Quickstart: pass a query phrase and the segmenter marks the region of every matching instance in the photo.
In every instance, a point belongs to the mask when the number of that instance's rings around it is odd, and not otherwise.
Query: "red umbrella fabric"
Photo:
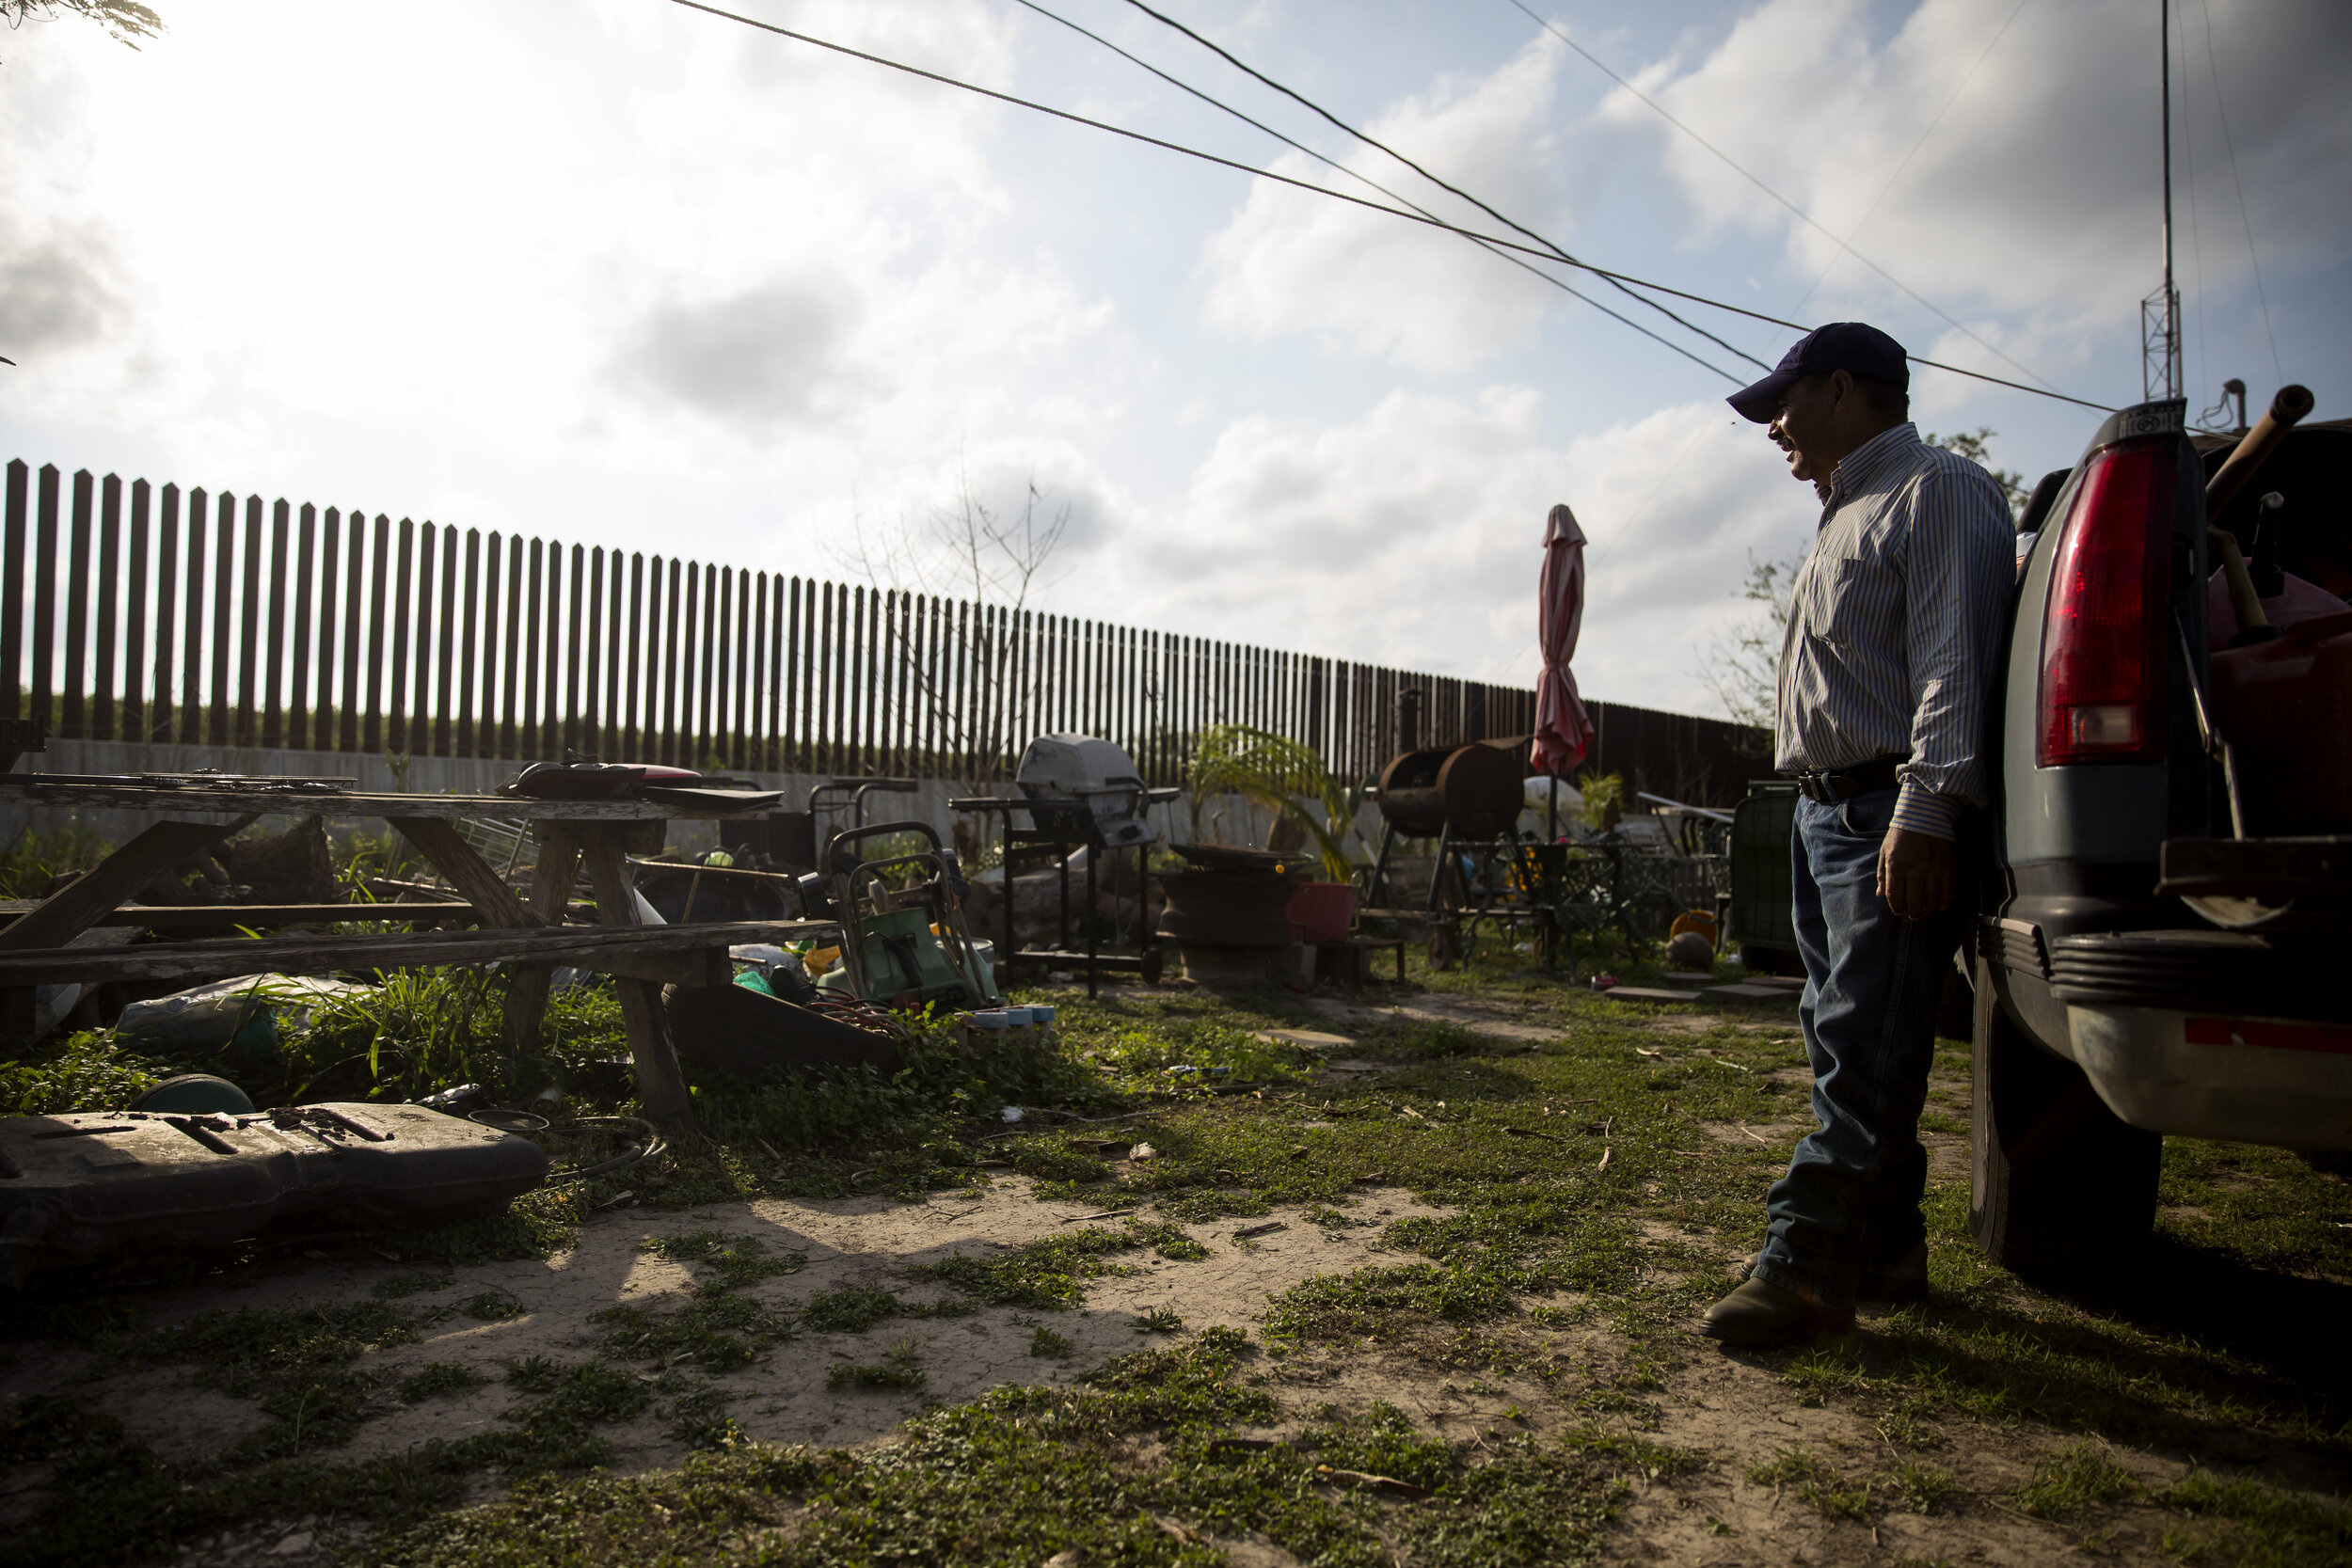
[[[1543,661],[1538,689],[1534,760],[1537,771],[1566,778],[1585,754],[1594,731],[1569,666],[1578,642],[1584,600],[1584,548],[1586,538],[1568,506],[1562,504],[1551,508],[1545,533],[1545,556],[1539,582],[1539,641]]]

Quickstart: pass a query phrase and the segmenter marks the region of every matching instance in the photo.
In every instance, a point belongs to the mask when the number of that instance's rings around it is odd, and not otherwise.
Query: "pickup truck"
[[[2106,420],[2076,464],[2038,485],[2020,521],[2016,608],[1992,742],[1998,784],[1986,898],[1967,955],[1974,988],[1971,1231],[1992,1259],[2028,1276],[2078,1274],[2152,1230],[2162,1137],[2175,1135],[2321,1150],[2352,1149],[2352,985],[2343,942],[2352,931],[2352,817],[2344,811],[2352,680],[2327,676],[2325,657],[2293,689],[2249,686],[2287,652],[2351,659],[2352,422],[2296,423],[2310,395],[2292,387],[2242,441],[2191,433],[2180,401],[2139,404]],[[2250,628],[2284,581],[2304,619],[2282,635]],[[2217,623],[2253,652],[2217,652]],[[2228,460],[2210,525],[2206,491]]]

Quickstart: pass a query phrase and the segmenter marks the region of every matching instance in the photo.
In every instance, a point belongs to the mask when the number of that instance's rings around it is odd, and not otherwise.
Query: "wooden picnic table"
[[[706,801],[680,803],[636,800],[565,801],[504,796],[373,793],[315,781],[262,777],[224,780],[65,778],[0,773],[0,805],[139,812],[162,816],[87,872],[0,929],[0,1038],[26,1038],[31,1033],[33,984],[99,974],[133,978],[160,962],[176,978],[228,964],[222,975],[252,972],[241,962],[280,956],[317,967],[516,961],[506,1006],[509,1028],[519,1050],[536,1041],[553,963],[613,974],[643,1102],[650,1118],[678,1134],[691,1132],[691,1103],[660,1006],[660,984],[669,978],[709,980],[724,969],[723,945],[831,928],[830,921],[643,928],[625,842],[631,825],[660,820],[737,820],[766,816],[768,806],[733,814]],[[138,947],[97,946],[92,928],[116,920],[141,888],[265,816],[379,817],[404,836],[467,902],[477,924],[509,940],[466,930],[167,944],[172,951],[145,960]],[[528,897],[521,896],[458,834],[454,822],[478,816],[537,823],[539,847]],[[562,928],[568,895],[583,869],[595,892],[597,924]],[[369,921],[398,906],[353,905],[349,920]]]

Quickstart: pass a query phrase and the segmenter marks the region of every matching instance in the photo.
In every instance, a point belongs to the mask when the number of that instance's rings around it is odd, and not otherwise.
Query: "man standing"
[[[1799,1010],[1813,1071],[1817,1129],[1799,1143],[1787,1174],[1770,1190],[1768,1236],[1743,1284],[1708,1311],[1700,1331],[1733,1347],[1793,1344],[1851,1327],[1855,1301],[1909,1302],[1926,1295],[1925,1153],[1917,1139],[1941,985],[1974,907],[1968,849],[1991,784],[1981,743],[2012,586],[2014,528],[2002,489],[1978,464],[1923,442],[1908,417],[1906,353],[1887,335],[1861,323],[1833,323],[1807,335],[1770,375],[1728,400],[1746,420],[1768,424],[1796,477],[1829,483],[1814,546],[1797,578],[1777,675],[1776,768],[1800,784],[1793,857],[1795,927],[1808,979]]]

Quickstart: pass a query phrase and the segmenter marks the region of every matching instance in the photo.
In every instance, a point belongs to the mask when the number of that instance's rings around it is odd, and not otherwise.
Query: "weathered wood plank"
[[[107,946],[18,949],[0,943],[0,988],[130,978],[183,981],[264,972],[301,973],[509,962],[560,962],[605,973],[653,968],[675,977],[671,983],[724,983],[729,945],[795,938],[825,928],[803,921],[627,927],[613,925],[403,933],[341,934]],[[623,986],[649,989],[655,982],[630,977]],[[685,1101],[683,1080],[677,1078],[677,1101]]]
[[[136,784],[74,784],[43,783],[41,774],[0,774],[0,804],[200,814],[264,811],[273,816],[498,817],[612,822],[659,820],[725,820],[748,815],[708,809],[700,805],[673,805],[643,800],[565,801],[487,795],[379,794],[356,791],[308,793],[246,791],[197,787],[165,788]]]
[[[24,915],[0,935],[0,951],[62,947],[121,904],[148,881],[252,822],[257,816],[248,812],[226,823],[167,821],[151,824],[91,869]],[[38,983],[63,983],[45,979]]]
[[[649,1118],[675,1135],[692,1136],[694,1132],[690,1097],[669,1037],[658,990],[646,981],[624,978],[615,982],[638,1079],[640,1097]],[[636,927],[640,915],[619,829],[596,826],[582,833],[583,858],[607,929]],[[671,933],[737,929],[733,927],[684,926],[654,928]],[[715,950],[723,961],[726,951],[723,944]]]
[[[388,815],[384,820],[424,855],[460,895],[472,903],[484,926],[503,928],[532,928],[545,923],[524,905],[504,881],[457,832],[450,818],[435,816]]]
[[[468,923],[475,919],[472,905],[462,901],[419,901],[403,902],[249,905],[124,905],[98,918],[93,928],[168,929],[172,927],[231,925],[248,927],[305,924],[370,923]],[[35,906],[32,901],[16,901],[10,906],[0,906],[0,927],[13,924]]]
[[[568,822],[550,822],[540,827],[528,908],[548,926],[561,926],[579,867],[580,842],[577,826]],[[525,964],[513,969],[504,1006],[511,1043],[521,1052],[534,1049],[542,1025],[552,973],[548,965]]]

